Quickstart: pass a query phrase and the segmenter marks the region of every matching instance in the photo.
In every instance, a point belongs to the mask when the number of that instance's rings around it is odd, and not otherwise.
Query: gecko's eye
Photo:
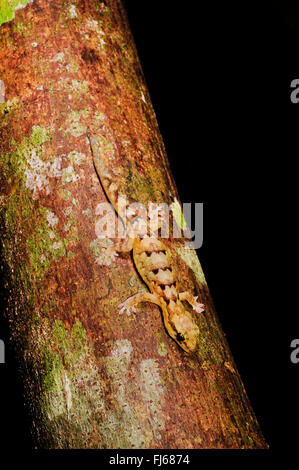
[[[177,341],[180,343],[184,341],[185,341],[185,337],[180,333],[179,332],[176,336]]]

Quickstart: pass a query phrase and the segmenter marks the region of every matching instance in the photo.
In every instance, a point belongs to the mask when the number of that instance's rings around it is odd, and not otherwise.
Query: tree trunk
[[[164,328],[159,307],[146,303],[141,304],[134,316],[119,315],[117,306],[132,294],[148,291],[138,274],[130,256],[104,259],[109,240],[103,243],[96,237],[97,205],[107,200],[94,169],[87,129],[98,138],[99,151],[110,158],[116,177],[126,175],[122,180],[125,194],[136,194],[140,199],[177,204],[178,197],[124,10],[120,1],[13,0],[0,3],[0,77],[5,87],[5,101],[0,106],[0,151],[2,260],[7,272],[5,285],[9,301],[6,315],[9,321],[11,334],[23,371],[23,380],[32,423],[33,439],[38,447],[63,448],[262,448],[266,446],[217,318],[200,264],[194,251],[184,249],[180,240],[172,243],[172,252],[181,273],[180,281],[184,289],[195,293],[206,307],[205,313],[198,315],[200,346],[196,355],[187,356],[168,335]]]

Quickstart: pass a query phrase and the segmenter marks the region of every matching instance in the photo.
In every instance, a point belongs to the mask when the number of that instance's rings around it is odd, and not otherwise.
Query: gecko
[[[111,169],[105,161],[105,157],[98,147],[96,137],[90,134],[88,129],[87,134],[90,145],[94,166],[101,185],[107,198],[120,218],[129,222],[125,225],[126,235],[124,239],[119,239],[114,245],[107,248],[112,256],[117,256],[116,252],[132,252],[135,268],[148,288],[150,292],[138,293],[130,297],[118,306],[120,315],[126,312],[129,316],[132,312],[136,313],[136,305],[141,302],[150,302],[160,306],[165,327],[168,334],[187,354],[193,354],[197,351],[199,336],[199,329],[191,314],[184,306],[183,301],[188,302],[196,313],[205,312],[205,306],[197,301],[197,297],[186,291],[179,293],[178,282],[178,273],[173,262],[171,252],[165,242],[154,233],[149,236],[140,233],[140,228],[136,227],[136,222],[134,210],[130,210],[128,201],[124,207],[117,204],[119,189],[112,174]],[[162,226],[158,224],[158,229]]]

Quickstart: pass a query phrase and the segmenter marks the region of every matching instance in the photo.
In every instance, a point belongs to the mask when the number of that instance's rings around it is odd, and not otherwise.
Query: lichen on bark
[[[20,9],[25,7],[28,3],[32,3],[34,1],[32,0],[1,0],[0,11],[0,25],[11,20],[15,17],[15,12]]]

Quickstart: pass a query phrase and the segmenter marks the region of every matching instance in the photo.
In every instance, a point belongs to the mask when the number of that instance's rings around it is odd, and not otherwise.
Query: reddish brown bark
[[[130,168],[130,176],[125,183],[125,190],[158,201],[172,202],[177,196],[164,148],[124,11],[118,0],[101,2],[36,0],[16,12],[15,18],[0,25],[0,76],[5,85],[5,103],[1,105],[0,133],[1,222],[4,261],[8,268],[7,288],[10,294],[8,316],[13,340],[25,363],[24,382],[32,417],[34,438],[39,446],[53,447],[122,448],[261,448],[266,446],[217,318],[199,262],[193,252],[184,253],[179,243],[172,249],[181,273],[181,285],[195,293],[206,306],[206,315],[198,317],[201,341],[197,356],[187,357],[169,337],[164,329],[159,308],[150,304],[142,304],[136,316],[119,316],[117,305],[135,292],[146,290],[129,256],[119,258],[108,267],[95,261],[106,253],[95,237],[96,205],[106,199],[94,170],[89,142],[86,136],[87,128],[100,137],[103,152],[112,154],[114,168]]]

